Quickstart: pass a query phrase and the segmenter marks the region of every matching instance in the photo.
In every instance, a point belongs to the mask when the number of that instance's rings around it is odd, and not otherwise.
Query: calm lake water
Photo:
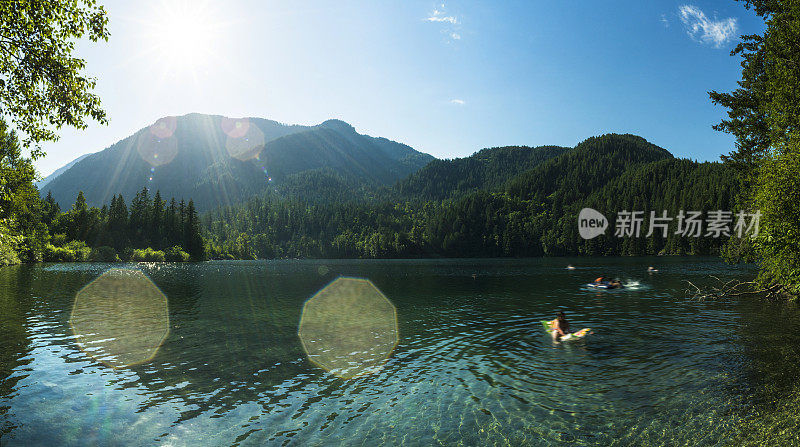
[[[783,414],[793,403],[800,370],[800,313],[794,305],[739,300],[702,302],[685,297],[686,281],[709,282],[709,277],[750,279],[753,268],[728,266],[713,259],[580,259],[505,260],[212,262],[197,264],[48,264],[0,268],[0,444],[5,445],[511,445],[736,445],[766,441],[787,445],[796,442],[797,420]],[[381,370],[351,379],[339,378],[309,361],[297,333],[304,302],[340,275],[368,279],[396,306],[398,344]],[[81,347],[76,333],[102,332],[95,317],[126,311],[105,309],[81,318],[79,308],[103,308],[83,295],[81,307],[75,302],[79,291],[110,268],[138,269],[159,289],[147,289],[152,296],[163,294],[166,305],[137,322],[138,334],[153,333],[164,313],[169,329],[156,352],[119,352],[121,358],[155,354],[143,363],[121,368],[94,359],[91,345],[115,342],[96,339]],[[564,309],[574,329],[591,326],[595,333],[584,340],[554,344],[539,322]],[[596,291],[581,286],[604,272],[638,285],[624,290]],[[108,283],[104,293],[121,293],[118,285]],[[656,275],[644,272],[651,263],[661,269]]]

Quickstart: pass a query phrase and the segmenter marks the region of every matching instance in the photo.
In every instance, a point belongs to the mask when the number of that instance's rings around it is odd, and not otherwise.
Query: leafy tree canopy
[[[86,116],[106,124],[106,113],[101,109],[99,97],[92,93],[96,83],[95,79],[84,75],[85,61],[73,56],[75,41],[86,36],[92,41],[107,40],[109,36],[106,11],[93,0],[5,0],[0,3],[0,116],[8,119],[25,135],[23,146],[31,146],[31,154],[34,159],[42,156],[41,142],[58,140],[56,130],[65,125],[83,129],[86,125]]]
[[[752,9],[765,20],[766,28],[762,35],[745,35],[732,54],[742,56],[742,78],[739,82],[739,88],[729,93],[710,92],[712,101],[728,108],[728,118],[714,128],[736,136],[737,149],[722,159],[738,169],[743,187],[738,200],[742,208],[762,210],[761,231],[749,251],[761,264],[760,279],[764,285],[780,285],[790,293],[800,292],[800,270],[796,268],[800,251],[800,204],[796,193],[800,178],[797,168],[800,164],[800,86],[800,2],[793,0],[744,0],[745,6]]]

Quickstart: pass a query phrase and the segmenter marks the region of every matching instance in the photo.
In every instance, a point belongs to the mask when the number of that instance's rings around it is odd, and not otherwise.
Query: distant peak
[[[333,130],[349,132],[356,132],[353,126],[346,122],[338,119],[328,119],[318,126],[328,128]]]

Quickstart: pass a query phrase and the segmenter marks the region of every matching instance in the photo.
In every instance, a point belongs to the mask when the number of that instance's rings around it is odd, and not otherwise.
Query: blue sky
[[[268,118],[287,123],[316,124],[332,117],[346,120],[361,133],[391,138],[440,158],[464,157],[484,147],[508,145],[574,145],[588,137],[611,132],[638,134],[682,157],[712,161],[733,148],[733,139],[710,128],[726,114],[708,101],[707,90],[732,90],[740,76],[739,58],[728,55],[741,34],[761,33],[764,24],[738,1],[444,1],[255,1],[149,0],[133,2],[103,1],[109,13],[111,40],[100,44],[79,43],[78,54],[88,60],[87,72],[99,78],[97,90],[109,115],[109,126],[94,124],[84,131],[62,129],[60,141],[44,145],[49,155],[35,163],[44,175],[84,153],[99,151],[163,116],[194,112]]]

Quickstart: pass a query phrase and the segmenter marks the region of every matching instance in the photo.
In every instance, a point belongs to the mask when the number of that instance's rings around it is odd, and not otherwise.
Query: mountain
[[[510,195],[529,200],[562,203],[569,203],[584,198],[624,172],[642,165],[674,157],[668,151],[651,143],[639,136],[627,134],[608,134],[600,136],[588,138],[560,156],[553,158],[526,172],[519,175],[510,181],[506,189]]]
[[[441,200],[460,196],[479,190],[499,190],[509,180],[519,174],[534,168],[543,162],[568,152],[570,148],[555,146],[528,147],[524,146],[510,146],[484,149],[468,157],[446,160],[434,160],[420,170],[394,185],[393,189],[400,198],[420,200]]]
[[[570,202],[587,195],[622,173],[637,166],[673,157],[668,151],[648,142],[643,137],[627,134],[607,134],[589,138],[573,148],[554,146],[529,147],[525,146],[496,147],[484,149],[468,157],[449,160],[434,160],[415,173],[393,185],[391,192],[397,200],[412,200],[435,201],[456,198],[478,191],[506,192],[527,200],[547,200],[556,199],[562,202]]]
[[[84,154],[51,173],[51,174],[45,177],[41,180],[34,183],[40,191],[49,183],[74,165],[90,155],[92,154]]]
[[[409,146],[385,139],[358,134],[352,126],[340,120],[329,120],[315,126],[288,125],[260,118],[233,119],[214,115],[191,114],[178,117],[165,117],[102,151],[88,156],[71,166],[40,190],[44,196],[50,190],[63,209],[69,207],[81,189],[89,204],[99,206],[109,202],[114,195],[121,194],[128,200],[145,187],[152,191],[160,190],[162,197],[192,198],[199,211],[239,203],[251,196],[268,191],[280,194],[295,194],[300,198],[313,199],[317,191],[302,187],[305,180],[318,177],[339,185],[335,192],[323,191],[338,200],[346,200],[357,192],[392,184],[427,164],[434,157],[416,151]]]
[[[677,236],[673,229],[667,238],[645,237],[648,221],[643,222],[641,238],[615,237],[613,224],[606,234],[587,241],[578,235],[577,216],[582,207],[593,207],[612,220],[622,210],[644,211],[647,220],[650,212],[666,210],[673,218],[681,210],[706,211],[730,208],[736,185],[735,178],[722,163],[703,163],[674,158],[670,152],[636,135],[609,134],[587,139],[573,148],[545,147],[487,148],[467,158],[435,161],[389,188],[379,189],[373,200],[343,203],[334,199],[314,204],[271,196],[252,197],[245,205],[207,214],[203,220],[207,233],[207,253],[214,258],[326,257],[339,258],[469,257],[517,257],[563,255],[717,254],[727,238]]]

